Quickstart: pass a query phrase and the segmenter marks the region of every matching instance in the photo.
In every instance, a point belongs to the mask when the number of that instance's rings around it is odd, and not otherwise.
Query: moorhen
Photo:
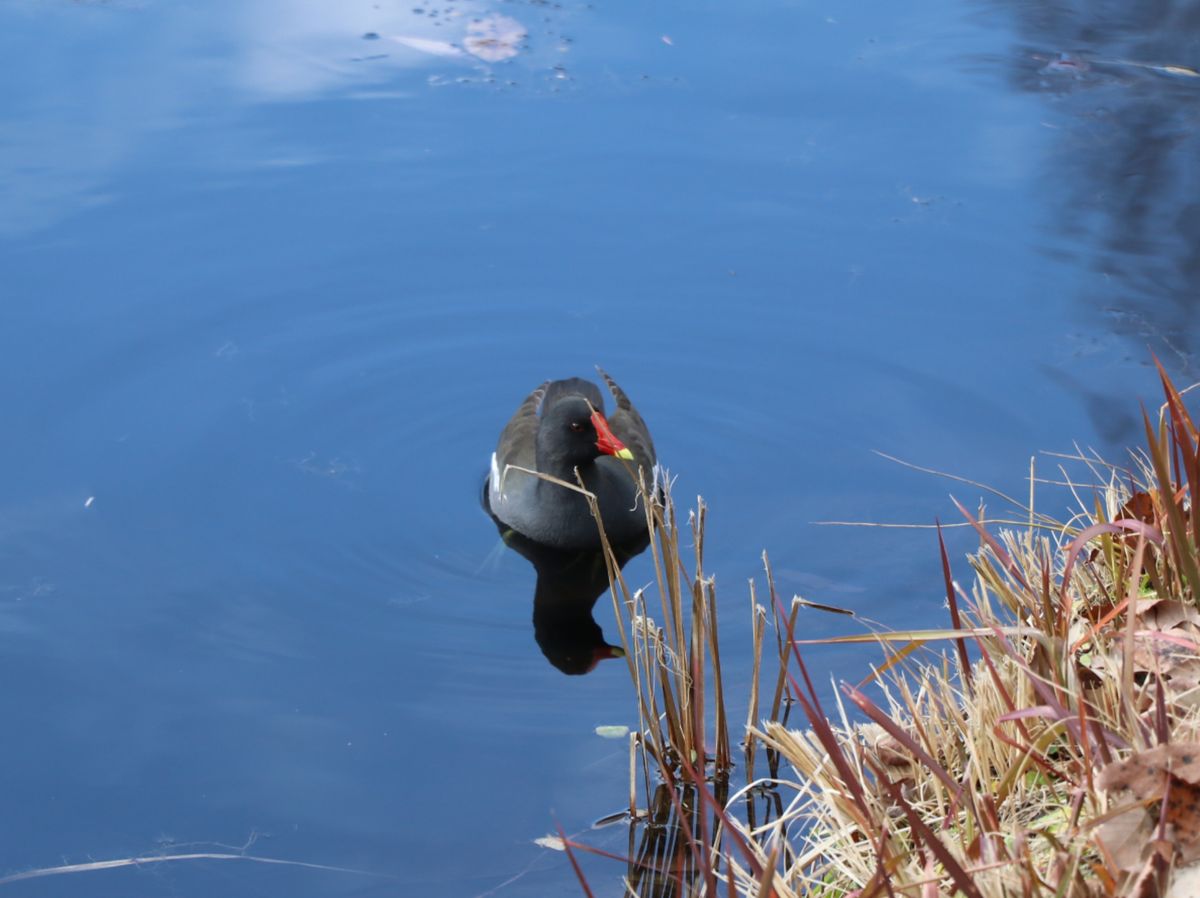
[[[546,382],[529,394],[503,430],[492,458],[487,494],[489,512],[501,522],[536,543],[564,550],[594,549],[600,546],[599,530],[584,496],[578,491],[517,469],[525,468],[577,486],[576,469],[588,491],[596,495],[607,538],[615,544],[632,542],[646,533],[645,509],[638,496],[638,469],[643,471],[648,486],[654,488],[656,455],[647,426],[622,389],[602,370],[597,368],[617,406],[610,419],[605,417],[602,393],[594,383],[578,378]]]

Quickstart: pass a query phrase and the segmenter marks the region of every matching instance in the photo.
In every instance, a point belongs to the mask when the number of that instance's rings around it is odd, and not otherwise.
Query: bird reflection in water
[[[604,659],[624,657],[624,649],[606,642],[601,628],[593,618],[592,610],[598,599],[608,589],[609,581],[603,552],[590,550],[568,551],[551,548],[534,542],[492,517],[506,546],[526,558],[535,568],[537,575],[534,597],[533,619],[535,639],[547,659],[564,674],[577,675],[589,673]],[[620,566],[646,549],[649,543],[647,535],[631,543],[612,548]],[[486,489],[483,504],[487,508]]]

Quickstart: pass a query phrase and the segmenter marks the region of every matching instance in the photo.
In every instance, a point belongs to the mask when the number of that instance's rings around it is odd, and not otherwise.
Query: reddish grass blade
[[[1178,504],[1172,498],[1175,492],[1174,484],[1170,472],[1170,465],[1163,442],[1167,437],[1157,437],[1148,415],[1143,408],[1143,416],[1148,448],[1169,523],[1170,548],[1186,583],[1190,588],[1193,601],[1200,595],[1200,568],[1197,563],[1195,543],[1188,538],[1187,527]]]
[[[980,535],[981,539],[992,551],[1008,573],[1024,589],[1029,590],[1029,586],[1019,568],[1008,553],[957,499],[950,497],[961,513]]]
[[[983,898],[973,879],[947,850],[943,843],[923,822],[909,803],[903,796],[899,787],[893,783],[881,771],[875,770],[876,775],[880,783],[892,799],[901,809],[909,823],[911,832],[925,844],[942,865],[958,890],[967,898]]]
[[[961,802],[963,791],[962,785],[956,782],[943,767],[916,742],[910,735],[897,725],[895,721],[859,690],[847,684],[842,687],[844,692],[869,718],[880,726],[890,735],[907,748],[927,769],[938,777],[954,797],[956,803]]]
[[[998,628],[994,634],[1013,663],[1020,667],[1028,679],[1031,686],[1043,703],[1052,709],[1058,721],[1063,722],[1078,739],[1078,720],[1075,714],[1061,704],[1054,693],[1033,670]],[[1106,752],[1109,741],[1121,748],[1129,748],[1129,743],[1117,734],[1100,725],[1098,721],[1093,719],[1094,733],[1100,737],[1100,742]]]
[[[721,820],[725,828],[725,832],[735,844],[755,877],[761,874],[762,868],[753,850],[747,843],[734,824],[726,809],[707,786],[701,771],[686,761],[681,761],[681,766],[688,778],[696,787],[697,793]],[[711,868],[706,859],[704,869],[711,874]],[[714,890],[709,894],[715,894]]]
[[[1066,560],[1060,586],[1060,598],[1069,611],[1071,601],[1068,592],[1074,567],[1085,545],[1097,536],[1103,534],[1117,534],[1126,531],[1140,535],[1156,545],[1161,546],[1165,544],[1165,538],[1158,529],[1138,520],[1130,519],[1121,519],[1116,521],[1097,523],[1085,528],[1071,541],[1066,550]]]
[[[962,630],[956,592],[954,588],[950,563],[944,540],[943,533],[940,522],[935,519],[944,582],[951,620],[952,627],[956,630]],[[969,692],[973,691],[972,673],[964,640],[956,640],[956,645],[964,686]]]
[[[1179,393],[1175,388],[1159,359],[1154,358],[1166,398],[1166,404],[1171,415],[1173,440],[1177,457],[1177,469],[1185,472],[1191,503],[1191,525],[1193,535],[1200,532],[1200,466],[1200,458],[1197,446],[1197,428]]]
[[[568,858],[584,892],[590,898],[595,898],[595,897],[571,848],[572,844],[567,838],[560,824],[555,823],[558,831],[559,838],[563,845]]]

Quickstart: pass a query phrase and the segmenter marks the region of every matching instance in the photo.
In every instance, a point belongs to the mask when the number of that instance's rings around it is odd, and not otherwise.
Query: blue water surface
[[[533,642],[530,564],[504,548],[477,498],[499,428],[534,385],[605,366],[644,412],[683,505],[702,493],[710,508],[705,564],[717,577],[732,695],[749,681],[747,582],[769,550],[781,589],[901,627],[944,621],[937,543],[931,531],[821,526],[813,521],[956,522],[950,498],[1003,511],[995,496],[881,459],[877,451],[1026,496],[1031,456],[1090,445],[1119,459],[1141,428],[1138,400],[1156,404],[1152,352],[1183,382],[1195,379],[1197,252],[1197,44],[1185,4],[1036,3],[962,0],[611,4],[517,0],[213,0],[209,3],[17,1],[0,6],[0,470],[0,793],[0,874],[161,854],[247,854],[345,870],[210,859],[73,872],[0,884],[14,895],[577,895],[566,858],[533,842],[557,826],[577,834],[624,801],[627,746],[597,737],[594,727],[637,723],[625,665],[606,660],[588,677],[564,677]],[[875,650],[814,650],[817,679],[860,679]],[[620,895],[620,864],[586,861],[596,894]],[[859,630],[816,612],[803,625],[813,637]],[[590,832],[591,843],[626,852],[624,829]],[[961,578],[970,532],[949,532]],[[1047,512],[1064,512],[1071,496],[1044,486]],[[645,556],[626,569],[635,584],[653,577]],[[602,597],[596,619],[614,641],[612,610]],[[1056,479],[1055,458],[1037,456],[1038,472]]]

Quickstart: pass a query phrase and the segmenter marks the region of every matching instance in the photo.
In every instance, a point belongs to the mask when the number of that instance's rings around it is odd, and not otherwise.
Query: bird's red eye
[[[577,421],[572,421],[569,426],[572,431],[578,433],[584,432],[586,430],[586,426],[583,422]]]

